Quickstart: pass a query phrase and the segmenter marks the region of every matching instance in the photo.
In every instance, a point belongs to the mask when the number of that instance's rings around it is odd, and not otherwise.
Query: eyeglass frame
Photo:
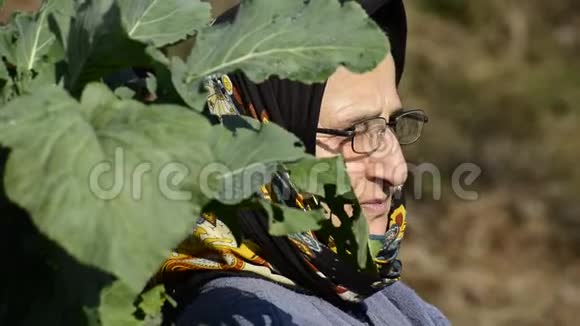
[[[351,147],[353,151],[358,154],[368,154],[372,153],[378,149],[379,147],[370,152],[359,152],[355,150],[354,145],[354,137],[357,135],[355,130],[357,125],[373,120],[382,119],[385,123],[385,127],[391,129],[396,138],[396,127],[399,119],[407,115],[411,115],[413,113],[420,113],[421,115],[423,124],[428,123],[429,119],[425,112],[423,110],[419,109],[406,110],[402,109],[397,112],[393,118],[392,116],[392,121],[387,121],[387,119],[383,117],[378,117],[368,118],[360,121],[354,124],[350,127],[342,130],[337,129],[319,128],[315,129],[317,133],[346,137],[351,143]],[[397,142],[403,146],[412,144],[418,141],[421,135],[421,132],[418,137],[414,140],[410,142],[406,143],[401,143],[397,138]]]

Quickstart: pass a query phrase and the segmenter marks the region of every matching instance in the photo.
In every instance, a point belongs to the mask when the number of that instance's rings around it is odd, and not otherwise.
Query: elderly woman
[[[406,18],[402,0],[362,1],[363,7],[389,37],[392,50],[373,71],[357,75],[341,67],[324,83],[311,85],[273,78],[257,85],[248,80],[242,73],[218,76],[212,86],[221,87],[230,107],[223,108],[211,100],[207,104],[213,113],[226,111],[244,113],[262,121],[272,121],[292,132],[304,142],[307,151],[321,158],[342,155],[356,195],[369,226],[371,253],[380,273],[373,276],[365,274],[341,259],[328,243],[324,243],[312,232],[283,237],[269,236],[267,217],[261,212],[241,212],[239,218],[245,241],[238,246],[220,217],[208,215],[201,218],[191,239],[185,242],[164,265],[160,273],[166,285],[179,304],[177,310],[167,311],[166,320],[182,325],[446,325],[448,321],[437,309],[420,299],[415,292],[398,280],[402,264],[397,260],[398,246],[405,230],[405,208],[393,195],[406,182],[407,170],[401,147],[417,140],[427,119],[422,111],[403,109],[397,90],[404,68],[406,37]],[[215,23],[226,23],[235,17],[237,8],[233,8],[220,17]]]

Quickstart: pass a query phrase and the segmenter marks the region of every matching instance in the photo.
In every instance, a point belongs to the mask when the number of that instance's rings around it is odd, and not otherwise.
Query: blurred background
[[[400,88],[405,106],[422,108],[428,112],[431,119],[420,142],[405,149],[408,160],[414,164],[431,163],[440,171],[440,178],[423,177],[409,180],[409,224],[406,241],[403,246],[404,279],[422,296],[444,311],[455,325],[577,325],[580,314],[580,129],[580,3],[576,0],[489,0],[485,1],[441,0],[406,0],[410,27],[407,71]],[[451,175],[461,163],[474,163],[482,172],[475,182],[465,188],[478,194],[477,200],[464,200],[452,188]],[[34,9],[38,0],[8,0],[2,14],[4,20],[12,6]],[[232,5],[235,0],[214,0],[214,14]]]
[[[410,199],[409,231],[403,247],[404,279],[424,297],[439,307],[458,325],[578,325],[580,302],[580,111],[580,3],[576,0],[498,0],[476,1],[448,0],[406,0],[410,28],[407,70],[401,86],[402,100],[409,107],[419,107],[428,111],[431,119],[419,143],[405,149],[408,160],[417,164],[424,162],[433,163],[441,172],[441,187],[429,177],[421,178],[413,190],[413,179],[409,188],[411,198],[417,190],[421,198]],[[460,164],[471,161],[481,168],[482,174],[468,189],[478,191],[479,198],[473,201],[462,200],[451,188],[451,175]],[[433,199],[441,188],[441,200]]]

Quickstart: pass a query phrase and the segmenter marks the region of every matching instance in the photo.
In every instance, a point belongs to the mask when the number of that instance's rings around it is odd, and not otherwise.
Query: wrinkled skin
[[[390,128],[385,135],[385,144],[381,149],[371,154],[359,154],[352,151],[351,142],[343,137],[317,133],[316,148],[316,156],[321,158],[342,155],[345,159],[347,170],[353,187],[369,226],[369,233],[374,234],[384,234],[388,221],[387,217],[392,197],[393,187],[402,186],[407,178],[407,166],[400,146]],[[387,119],[395,112],[401,108],[401,103],[397,90],[395,78],[395,65],[390,53],[374,70],[361,74],[352,73],[342,66],[329,78],[323,97],[318,128],[343,129],[348,128],[361,119],[381,116]]]

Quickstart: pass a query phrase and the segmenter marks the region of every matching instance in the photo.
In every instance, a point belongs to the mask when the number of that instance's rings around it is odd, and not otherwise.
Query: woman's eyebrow
[[[379,117],[382,115],[382,111],[378,111],[376,112],[366,112],[366,114],[356,114],[351,116],[347,118],[345,122],[346,128],[357,124],[366,120]],[[404,112],[406,110],[402,107],[399,107],[388,114],[388,115],[389,116],[384,118],[389,118],[393,116],[396,116]]]
[[[381,115],[382,112],[379,108],[375,111],[371,111],[367,110],[362,112],[359,110],[353,113],[351,113],[346,109],[356,107],[355,103],[348,105],[342,107],[336,112],[338,117],[344,116],[344,120],[340,122],[342,126],[343,125],[347,128],[353,125],[368,119],[378,117]]]

